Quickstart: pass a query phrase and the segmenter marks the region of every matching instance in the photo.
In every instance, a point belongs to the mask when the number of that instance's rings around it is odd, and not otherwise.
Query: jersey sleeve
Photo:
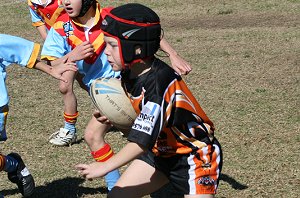
[[[45,24],[42,18],[40,18],[42,17],[38,15],[36,11],[32,9],[33,8],[29,6],[29,10],[31,18],[32,24],[32,26],[37,27],[41,26]]]
[[[0,58],[2,59],[2,63],[7,66],[8,65],[14,63],[24,67],[33,68],[38,57],[40,49],[40,45],[31,41],[22,38],[9,35],[1,34],[0,35]]]
[[[157,99],[147,101],[146,104],[142,105],[142,109],[139,115],[138,116],[135,120],[131,130],[128,137],[128,140],[136,143],[143,146],[145,148],[151,149],[154,145],[157,138],[162,127],[162,122],[161,115],[163,111],[159,100],[157,100],[161,97],[152,97]]]
[[[52,27],[49,31],[43,46],[41,54],[41,59],[51,61],[64,56],[65,55],[70,51],[66,42],[65,38],[62,36]]]

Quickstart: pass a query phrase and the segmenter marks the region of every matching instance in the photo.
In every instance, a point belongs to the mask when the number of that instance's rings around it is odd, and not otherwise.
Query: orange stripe
[[[93,46],[96,52],[103,44],[104,42],[104,35],[105,34],[101,33],[100,34],[92,43]]]
[[[111,149],[109,152],[103,155],[96,158],[94,159],[98,162],[102,162],[106,161],[113,156],[113,152]]]
[[[47,60],[52,61],[57,59],[57,57],[49,56],[41,56],[42,61],[43,60]]]
[[[38,27],[44,25],[45,23],[41,21],[37,21],[39,22],[34,22],[31,24],[35,27]]]
[[[26,67],[31,68],[33,68],[35,65],[37,58],[39,54],[40,49],[40,45],[36,43],[34,43],[34,45],[32,53],[30,58],[28,62]]]
[[[210,120],[202,109],[200,105],[193,95],[192,94],[184,82],[185,81],[181,81],[179,82],[181,89],[186,95],[187,93],[187,95],[191,101],[192,101],[195,106],[197,112],[194,112],[198,115],[204,120],[204,122],[209,124],[213,129],[213,124],[211,120]]]
[[[1,154],[0,155],[0,172],[4,169],[5,163],[5,156]]]
[[[165,95],[164,100],[168,103],[170,103],[170,100],[173,94],[175,94],[176,88],[175,86],[171,85],[168,87],[168,89]],[[174,82],[173,83],[174,85]]]
[[[60,29],[62,29],[64,22],[62,21],[57,21],[53,26],[53,27],[55,30]]]
[[[207,144],[198,140],[194,138],[189,138],[183,135],[176,127],[172,127],[173,130],[180,138],[181,139],[184,141],[185,141],[189,142],[195,146],[196,146],[200,149],[202,149],[202,148],[207,146]]]
[[[5,128],[7,120],[8,110],[6,112],[5,109],[3,113],[4,115],[4,128]]]
[[[77,118],[79,116],[79,112],[77,111],[76,113],[72,115],[68,114],[67,115],[64,111],[64,117],[67,118]]]
[[[205,186],[207,185],[200,185],[197,183],[199,179],[200,179],[203,177],[208,177],[217,181],[218,178],[217,173],[218,165],[216,161],[216,159],[217,155],[215,151],[213,154],[214,158],[210,159],[209,155],[212,151],[212,146],[210,145],[208,145],[207,150],[208,151],[206,155],[207,158],[211,165],[211,167],[205,168],[207,167],[203,167],[203,162],[195,157],[194,158],[194,162],[196,165],[195,173],[196,177],[195,181],[196,191],[197,194],[215,194],[215,186],[213,185]],[[200,159],[204,160],[204,155],[203,150],[199,150],[198,152],[200,156]]]

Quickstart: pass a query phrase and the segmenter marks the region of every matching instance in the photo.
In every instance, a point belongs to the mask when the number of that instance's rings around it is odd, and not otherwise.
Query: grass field
[[[300,0],[269,0],[265,1],[227,0],[188,0],[184,1],[174,0],[127,1],[145,3],[160,14],[166,38],[193,67],[193,71],[184,78],[192,91],[216,126],[216,135],[222,144],[224,155],[224,165],[217,197],[223,198],[258,197],[282,197],[297,198],[300,194],[300,92]],[[0,145],[0,151],[7,155],[12,150],[21,154],[35,178],[37,187],[34,197],[41,198],[72,197],[106,197],[103,179],[85,182],[74,169],[74,165],[80,162],[92,162],[88,149],[83,139],[71,147],[54,147],[48,143],[48,136],[63,125],[62,117],[63,109],[62,98],[58,90],[58,82],[52,78],[35,70],[26,69],[13,65],[8,70],[8,87],[11,100],[7,128],[9,137],[8,141]],[[18,0],[0,0],[0,33],[12,34],[38,42],[42,42],[36,31],[31,25],[26,2]],[[75,91],[78,99],[80,115],[77,126],[80,139],[82,137],[85,126],[92,115],[92,104],[87,94],[76,85]],[[7,180],[5,172],[0,172],[0,193],[9,198],[20,197],[16,187]],[[119,133],[108,133],[107,138],[117,152],[126,141]],[[126,1],[107,1],[103,5],[120,5]]]

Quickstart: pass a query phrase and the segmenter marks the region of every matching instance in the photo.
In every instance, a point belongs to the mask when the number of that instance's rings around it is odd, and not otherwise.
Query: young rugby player
[[[105,16],[112,8],[101,8],[99,3],[95,0],[61,0],[68,17],[62,19],[57,21],[50,30],[44,44],[42,52],[42,58],[46,60],[53,61],[58,58],[65,56],[77,46],[85,42],[93,46],[94,52],[92,56],[76,62],[79,69],[79,73],[83,75],[82,81],[87,91],[92,81],[100,77],[119,77],[120,73],[113,71],[103,51],[105,47],[103,39],[103,33],[100,28],[102,20]],[[65,105],[64,110],[65,126],[51,136],[50,143],[61,146],[69,145],[76,141],[76,129],[75,125],[78,116],[77,105],[77,100],[73,90],[73,83],[76,72],[67,72],[63,75],[69,79],[68,83],[60,83],[60,90],[63,95]],[[91,151],[91,154],[96,161],[104,162],[113,156],[113,152],[111,147],[104,139],[105,134],[110,128],[100,123],[93,116],[85,129],[84,137]],[[173,48],[164,40],[161,47],[170,54],[170,58],[177,69],[187,73],[190,69],[189,65],[177,55]],[[106,182],[110,190],[119,177],[118,171],[116,170],[106,175]],[[75,57],[69,56],[69,60]]]
[[[8,114],[9,108],[9,99],[6,85],[5,80],[6,82],[7,74],[6,69],[9,65],[13,64],[17,64],[23,67],[34,68],[42,71],[49,74],[55,78],[67,82],[61,75],[66,71],[77,71],[77,68],[74,63],[67,63],[59,65],[52,67],[41,62],[37,59],[40,49],[40,45],[24,39],[10,35],[0,34],[0,141],[7,141],[6,128],[6,122]],[[35,187],[34,180],[32,176],[26,167],[21,157],[16,153],[11,153],[8,155],[4,155],[0,153],[0,171],[4,171],[8,173],[8,177],[11,182],[16,183],[20,192],[25,197],[30,196],[33,192]]]
[[[31,17],[32,24],[38,31],[40,35],[43,39],[44,40],[46,39],[47,33],[54,24],[58,18],[62,15],[66,14],[62,5],[61,0],[28,0],[28,4]]]
[[[213,197],[216,192],[222,165],[222,153],[220,144],[214,136],[214,126],[180,76],[168,65],[154,56],[159,48],[161,37],[161,28],[159,18],[155,12],[149,8],[139,4],[128,4],[115,8],[105,16],[101,27],[104,32],[106,45],[105,52],[114,71],[121,71],[121,79],[130,97],[133,106],[139,115],[136,119],[128,136],[129,143],[115,155],[104,162],[95,162],[91,164],[80,164],[76,166],[80,174],[86,178],[90,179],[104,176],[110,171],[132,162],[109,193],[108,197],[141,197],[157,190],[169,182],[186,197]],[[106,117],[98,112],[94,114],[98,121],[104,125],[110,125]],[[132,35],[125,35],[124,32],[132,32]]]

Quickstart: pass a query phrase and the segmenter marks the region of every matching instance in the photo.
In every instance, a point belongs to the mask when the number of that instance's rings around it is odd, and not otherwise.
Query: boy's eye
[[[110,43],[111,47],[116,48],[114,47],[118,47],[118,44],[116,43]]]

